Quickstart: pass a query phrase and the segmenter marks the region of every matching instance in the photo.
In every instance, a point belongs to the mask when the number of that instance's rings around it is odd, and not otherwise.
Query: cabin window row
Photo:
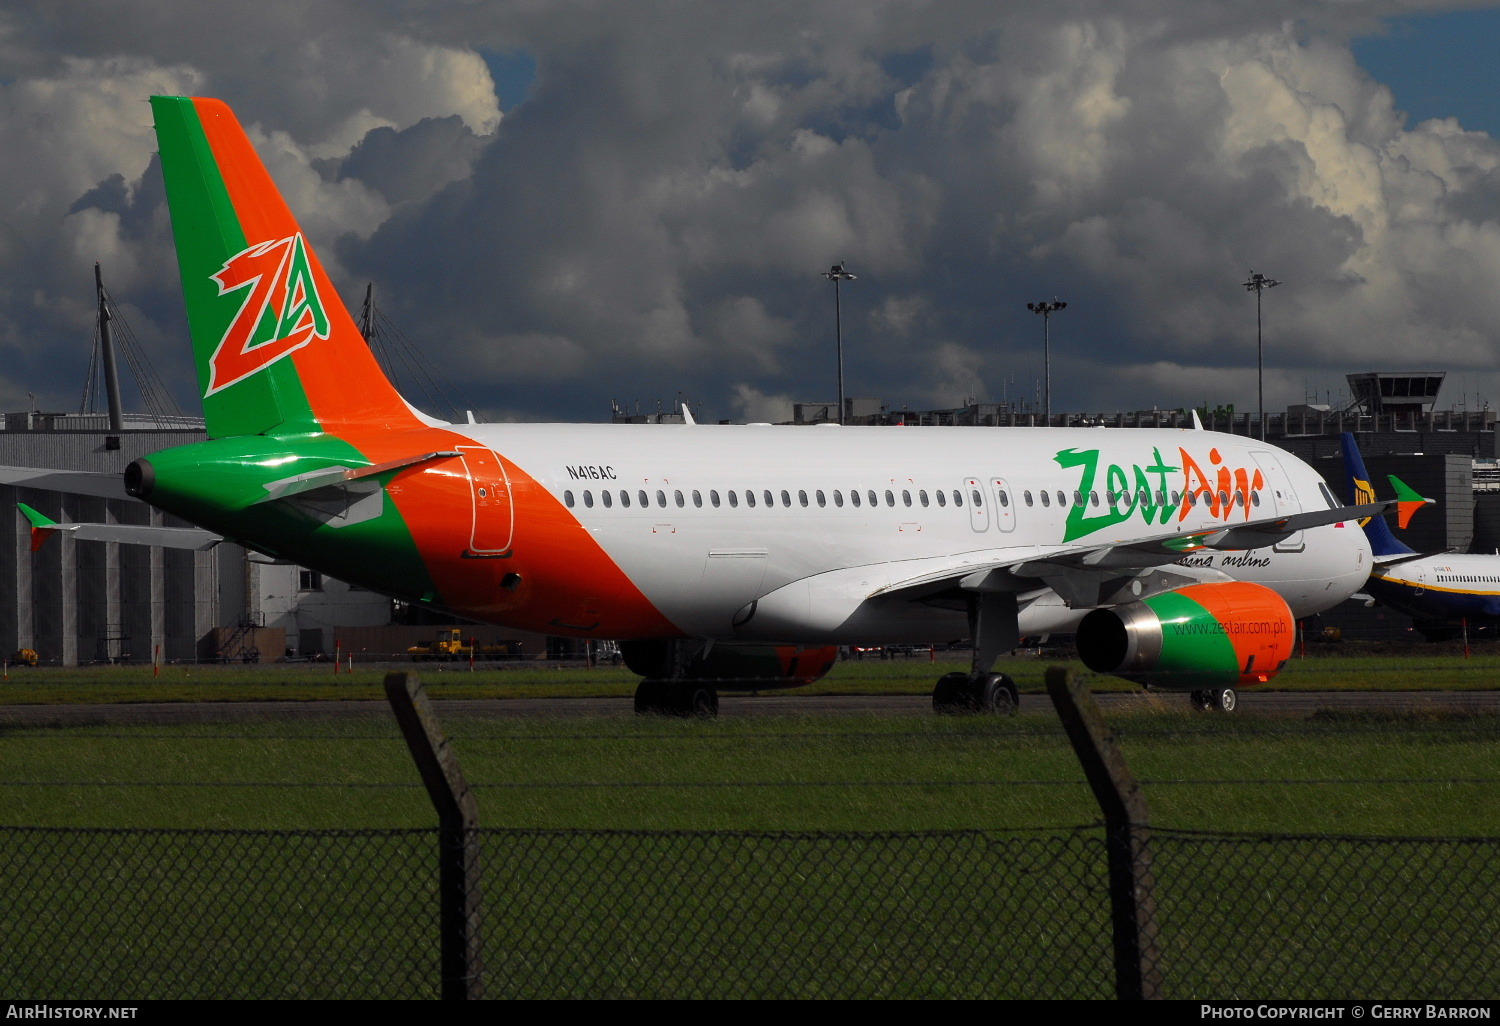
[[[1202,490],[1189,492],[1140,489],[1136,491],[1105,492],[1105,500],[1111,507],[1135,505],[1178,506],[1185,502],[1191,509],[1200,504],[1214,506],[1216,501],[1219,508],[1245,508],[1247,504],[1246,494],[1238,489],[1232,493],[1222,490],[1217,493]],[[1091,491],[1087,497],[1075,490],[1072,494],[1072,505],[1081,507],[1087,504],[1097,507],[1101,504],[1098,491]],[[1248,506],[1259,508],[1261,504],[1261,493],[1253,489],[1249,494]],[[1056,492],[1058,506],[1065,506],[1068,502],[1066,494],[1060,490]],[[1050,505],[1048,492],[1042,491],[1039,496],[1044,507]],[[1031,493],[1028,489],[1023,495],[1026,505],[1033,506]]]
[[[718,491],[707,490],[707,505],[712,508],[767,507],[780,507],[826,508],[831,501],[825,490],[796,490],[795,504],[791,490],[761,490],[758,497],[755,489]],[[1246,508],[1246,496],[1242,491],[1207,493],[1139,489],[1135,492],[1106,492],[1105,500],[1111,508],[1128,505],[1179,505],[1185,500],[1190,508],[1201,504],[1223,508]],[[668,508],[670,503],[679,508],[706,506],[703,490],[673,490],[670,495],[664,490],[636,490],[620,489],[599,491],[598,502],[605,508],[653,507]],[[914,490],[904,489],[899,492],[902,507],[948,506],[961,507],[965,504],[964,490]],[[850,507],[880,507],[882,494],[886,508],[897,507],[897,493],[889,488],[883,491],[850,489],[846,498]],[[1034,507],[1038,497],[1043,508],[1052,507],[1054,494],[1058,508],[1069,505],[1069,496],[1064,490],[1034,492],[1026,490],[1021,494],[1026,507]],[[1071,505],[1100,507],[1100,492],[1083,493],[1074,489]],[[975,507],[983,507],[985,497],[979,489],[971,488],[967,500]],[[844,490],[836,489],[830,493],[833,507],[842,508],[847,504]],[[585,489],[580,495],[584,508],[595,508],[595,492]],[[566,506],[573,509],[580,498],[570,489],[563,493]],[[1011,506],[1008,490],[999,489],[996,497],[1002,508]],[[1250,492],[1249,505],[1257,508],[1262,504],[1259,490]]]
[[[882,506],[893,508],[899,504],[905,507],[953,506],[961,507],[966,503],[963,491],[925,490],[848,490],[835,489],[830,493],[822,489],[796,491],[763,489],[726,490],[722,493],[717,489],[699,490],[637,490],[620,489],[616,492],[601,490],[598,494],[598,504],[605,508],[637,506],[641,508],[696,507],[727,508],[757,508],[829,507],[842,508],[847,505],[854,508]],[[593,490],[583,490],[580,497],[570,490],[564,490],[564,503],[573,509],[580,499],[584,508],[595,508],[596,500]],[[983,494],[972,488],[968,500],[977,506],[983,506]],[[1001,502],[1008,505],[1008,496],[1001,492]]]

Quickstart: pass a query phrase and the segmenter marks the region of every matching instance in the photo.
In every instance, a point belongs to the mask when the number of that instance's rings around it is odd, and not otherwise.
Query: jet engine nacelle
[[[673,647],[685,644],[664,638],[620,642],[622,659],[631,671],[649,679],[684,679],[714,682],[720,689],[765,690],[796,687],[812,683],[825,676],[837,660],[837,646],[816,646],[722,643],[694,645],[681,660],[681,666],[674,667],[677,657]]]
[[[1085,616],[1077,631],[1077,645],[1081,659],[1093,671],[1112,674],[1151,687],[1179,690],[1226,688],[1262,683],[1279,673],[1292,654],[1296,624],[1288,604],[1273,590],[1254,583],[1225,582],[1191,585],[1118,606],[1096,609]]]

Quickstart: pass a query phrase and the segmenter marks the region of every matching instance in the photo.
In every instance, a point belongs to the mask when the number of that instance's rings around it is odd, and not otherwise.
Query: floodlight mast
[[[822,276],[833,282],[835,290],[836,334],[838,401],[838,424],[843,425],[845,421],[845,404],[843,362],[841,333],[840,282],[856,280],[856,276],[845,269],[843,263],[832,265],[829,271],[822,272]]]
[[[1257,362],[1259,439],[1264,442],[1266,438],[1264,403],[1263,376],[1262,300],[1260,295],[1265,289],[1275,287],[1281,283],[1277,280],[1251,270],[1249,279],[1242,284],[1247,291],[1253,291],[1256,296],[1257,326]]]
[[[1065,308],[1067,303],[1055,299],[1049,302],[1027,303],[1027,309],[1042,316],[1044,323],[1044,426],[1050,426],[1051,415],[1050,400],[1050,315]]]

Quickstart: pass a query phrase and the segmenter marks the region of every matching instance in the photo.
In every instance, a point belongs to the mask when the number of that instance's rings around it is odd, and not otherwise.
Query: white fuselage
[[[1253,439],[1202,431],[1135,429],[554,425],[457,425],[453,427],[500,454],[562,504],[660,613],[691,637],[849,643],[941,640],[964,635],[967,621],[961,607],[870,599],[872,593],[963,561],[977,565],[1166,536],[1332,506],[1318,474],[1292,455]],[[1230,578],[1262,584],[1281,594],[1298,618],[1333,606],[1360,588],[1371,570],[1368,542],[1357,528],[1337,525],[1303,531],[1278,545],[1237,552],[1202,550],[1171,568],[1208,579]],[[1019,596],[1023,634],[1069,629],[1088,609],[1067,607],[1050,588]],[[517,502],[514,529],[518,545],[525,540],[527,510]]]

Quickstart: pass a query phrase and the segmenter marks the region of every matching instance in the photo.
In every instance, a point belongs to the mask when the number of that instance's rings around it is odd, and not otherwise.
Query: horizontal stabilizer
[[[52,533],[65,532],[76,540],[114,542],[176,549],[205,550],[212,548],[224,540],[222,536],[197,528],[185,528],[145,525],[86,523],[59,523],[54,521],[23,503],[17,503],[20,510],[32,525],[32,551],[37,551]]]
[[[432,452],[385,462],[365,467],[331,467],[296,475],[265,484],[268,494],[257,503],[274,501],[317,489],[341,484],[413,466],[437,459],[460,457],[458,450]]]
[[[52,469],[6,466],[0,466],[0,484],[97,497],[135,500],[125,492],[122,474],[110,473],[65,471]]]

